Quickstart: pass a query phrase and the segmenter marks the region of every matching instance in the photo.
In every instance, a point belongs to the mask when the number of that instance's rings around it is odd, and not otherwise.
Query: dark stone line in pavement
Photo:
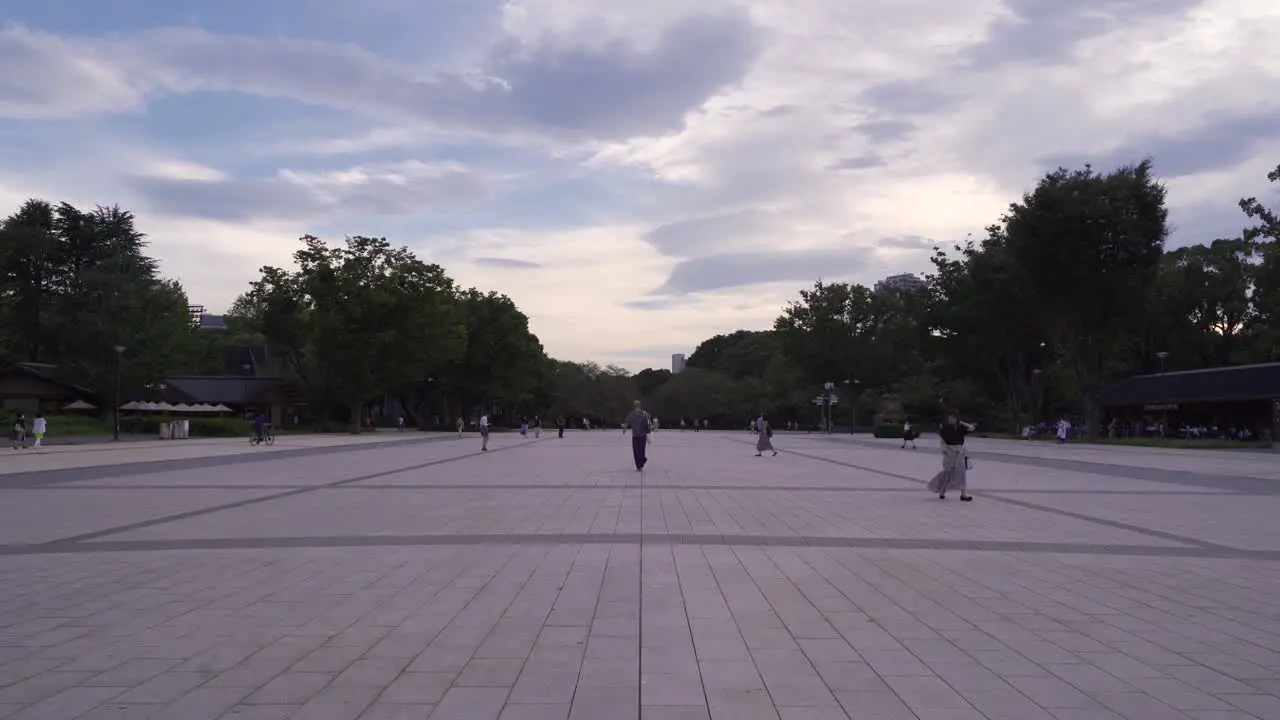
[[[37,487],[45,485],[209,468],[275,460],[280,460],[346,452],[365,451],[381,447],[394,447],[418,443],[431,443],[457,439],[452,437],[414,437],[401,440],[386,441],[376,444],[358,444],[302,448],[255,453],[240,453],[231,455],[161,460],[151,460],[119,464],[22,472],[0,475],[0,489]]]
[[[336,488],[369,479],[374,479],[409,471],[428,468],[480,456],[479,451],[466,455],[430,461],[406,467],[401,467],[318,485],[296,488],[286,491],[169,515],[49,541],[42,544],[76,543],[116,534],[164,524],[300,495],[327,489]],[[492,449],[490,453],[526,447],[530,444],[521,444]]]
[[[1032,457],[987,450],[970,450],[969,455],[975,459],[1032,467],[1056,469],[1120,478],[1142,480],[1167,484],[1208,488],[1216,490],[1256,495],[1280,495],[1280,483],[1269,480],[1223,475],[1212,475],[1182,471],[1117,465],[1087,460]],[[869,441],[843,438],[838,439],[806,438],[812,441],[839,442],[883,450],[888,449],[883,445]]]
[[[1140,526],[1021,500],[1000,496],[998,490],[981,495],[985,499],[1058,515],[1147,536],[1208,549],[1233,549],[1226,546],[1190,537],[1147,528]],[[899,479],[921,485],[927,485],[928,481],[913,477],[870,467],[787,449],[782,449],[778,451],[818,461]],[[749,442],[730,437],[735,442],[742,443]]]
[[[650,533],[583,533],[533,534],[388,535],[178,539],[164,540],[75,542],[59,541],[35,545],[0,545],[0,556],[133,552],[246,549],[251,550],[368,547],[502,545],[556,544],[561,545],[608,544],[720,545],[903,550],[1002,552],[1020,553],[1280,561],[1280,551],[1216,547],[1171,547],[1118,544],[1109,545],[1069,543],[902,538],[850,538],[819,536],[772,536]]]
[[[387,490],[398,491],[467,490],[481,491],[490,490],[516,491],[559,490],[627,490],[646,489],[651,490],[800,492],[805,493],[868,493],[919,494],[919,489],[903,487],[837,487],[769,485],[690,485],[629,483],[613,485],[573,484],[447,483],[396,484],[376,483],[362,483],[343,486],[342,490]],[[68,491],[84,490],[284,490],[316,487],[311,484],[222,484],[203,483],[176,485],[154,484],[75,485],[67,484],[12,488],[0,488],[0,494],[5,490],[21,490],[38,489]],[[984,495],[1030,494],[1037,495],[1174,496],[1221,497],[1240,497],[1242,493],[1201,490],[1164,490],[1150,491],[1128,490],[1050,489],[1010,488],[987,490]]]

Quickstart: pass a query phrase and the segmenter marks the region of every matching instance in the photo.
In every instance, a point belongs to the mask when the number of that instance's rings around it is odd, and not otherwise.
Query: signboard
[[[1178,410],[1178,405],[1176,404],[1151,404],[1142,406],[1145,411],[1157,411]]]
[[[839,403],[839,398],[834,396],[833,396],[829,398],[829,404],[833,405]]]

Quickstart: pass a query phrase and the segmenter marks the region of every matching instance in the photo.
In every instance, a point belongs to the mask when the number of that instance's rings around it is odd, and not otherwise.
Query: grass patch
[[[100,418],[91,416],[75,415],[45,415],[48,429],[48,435],[52,437],[67,436],[79,436],[108,435],[112,434],[113,428],[110,416]],[[27,425],[29,433],[33,422],[33,418],[27,417]]]
[[[1246,441],[1215,439],[1189,439],[1140,437],[1122,438],[1105,438],[1073,438],[1068,444],[1104,445],[1161,448],[1215,450],[1245,450],[1270,449],[1271,443],[1267,441]],[[1032,438],[1025,438],[1019,435],[998,433],[975,433],[974,437],[997,439],[1052,443],[1056,443],[1056,438],[1051,436],[1043,436]]]

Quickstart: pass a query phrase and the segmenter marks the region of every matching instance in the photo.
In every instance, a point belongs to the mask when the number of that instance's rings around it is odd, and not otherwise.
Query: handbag
[[[773,432],[772,427],[767,427],[766,430],[766,436],[771,438],[773,436]]]

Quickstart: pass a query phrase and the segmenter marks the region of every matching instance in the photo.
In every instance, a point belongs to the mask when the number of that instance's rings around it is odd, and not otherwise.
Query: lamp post
[[[855,434],[856,428],[856,402],[855,391],[857,387],[861,382],[857,377],[851,377],[843,382],[849,389],[849,399],[851,415],[851,424],[850,435]]]
[[[121,390],[122,358],[126,348],[120,344],[113,347],[117,357],[115,380],[115,397],[113,413],[113,441],[119,441],[120,425],[119,413],[121,401]]]
[[[242,383],[243,416],[249,418],[249,377],[253,366],[247,363],[240,366],[244,373]]]
[[[1165,360],[1171,354],[1166,351],[1160,351],[1155,354],[1160,363],[1160,372],[1162,379],[1160,385],[1162,397],[1162,421],[1160,431],[1161,437],[1164,437],[1167,431],[1168,401],[1167,382],[1164,378],[1165,370]]]
[[[1038,426],[1043,405],[1043,398],[1042,394],[1043,388],[1042,380],[1043,370],[1039,368],[1032,369],[1033,379],[1033,395],[1032,399],[1035,404],[1031,419],[1031,423]]]

